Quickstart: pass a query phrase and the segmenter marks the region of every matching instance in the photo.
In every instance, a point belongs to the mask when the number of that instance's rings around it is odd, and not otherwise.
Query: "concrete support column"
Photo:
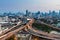
[[[32,36],[31,34],[29,40],[32,40]]]
[[[14,40],[18,40],[17,34],[16,36],[15,34]]]

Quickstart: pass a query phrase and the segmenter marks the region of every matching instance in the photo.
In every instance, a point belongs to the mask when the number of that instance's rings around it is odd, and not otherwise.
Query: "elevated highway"
[[[43,32],[44,31],[36,30],[32,26],[33,23],[34,23],[34,19],[31,19],[26,25],[23,25],[15,29],[15,30],[12,30],[14,28],[18,26],[13,27],[11,29],[9,29],[9,32],[8,31],[6,33],[4,33],[4,35],[2,34],[2,36],[0,36],[0,40],[5,40],[9,38],[18,32],[24,29],[25,29],[25,31],[31,34],[39,37],[46,38],[46,39],[50,39],[50,40],[60,40],[60,36],[57,35],[54,35],[54,34],[50,34],[46,32]],[[53,28],[53,26],[51,28]],[[56,29],[59,30],[59,29]],[[49,27],[50,27],[50,26]],[[55,29],[55,28],[54,28]],[[10,31],[11,30],[11,31]]]

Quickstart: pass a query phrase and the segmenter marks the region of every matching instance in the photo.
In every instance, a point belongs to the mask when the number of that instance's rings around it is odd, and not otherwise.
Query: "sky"
[[[56,11],[60,10],[60,0],[0,0],[0,12],[9,12],[7,11],[15,12],[28,10],[33,12],[34,11],[43,11],[56,10]]]

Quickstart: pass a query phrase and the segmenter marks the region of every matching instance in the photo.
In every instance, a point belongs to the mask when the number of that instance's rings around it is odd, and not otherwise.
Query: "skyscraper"
[[[26,16],[30,15],[29,14],[28,10],[26,10]]]

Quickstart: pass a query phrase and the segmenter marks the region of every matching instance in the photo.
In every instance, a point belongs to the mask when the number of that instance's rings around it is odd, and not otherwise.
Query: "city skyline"
[[[25,11],[26,9],[33,12],[38,11],[47,11],[48,13],[49,10],[53,10],[57,11],[60,10],[60,0],[0,0],[0,12],[4,12],[11,11],[12,12]]]

